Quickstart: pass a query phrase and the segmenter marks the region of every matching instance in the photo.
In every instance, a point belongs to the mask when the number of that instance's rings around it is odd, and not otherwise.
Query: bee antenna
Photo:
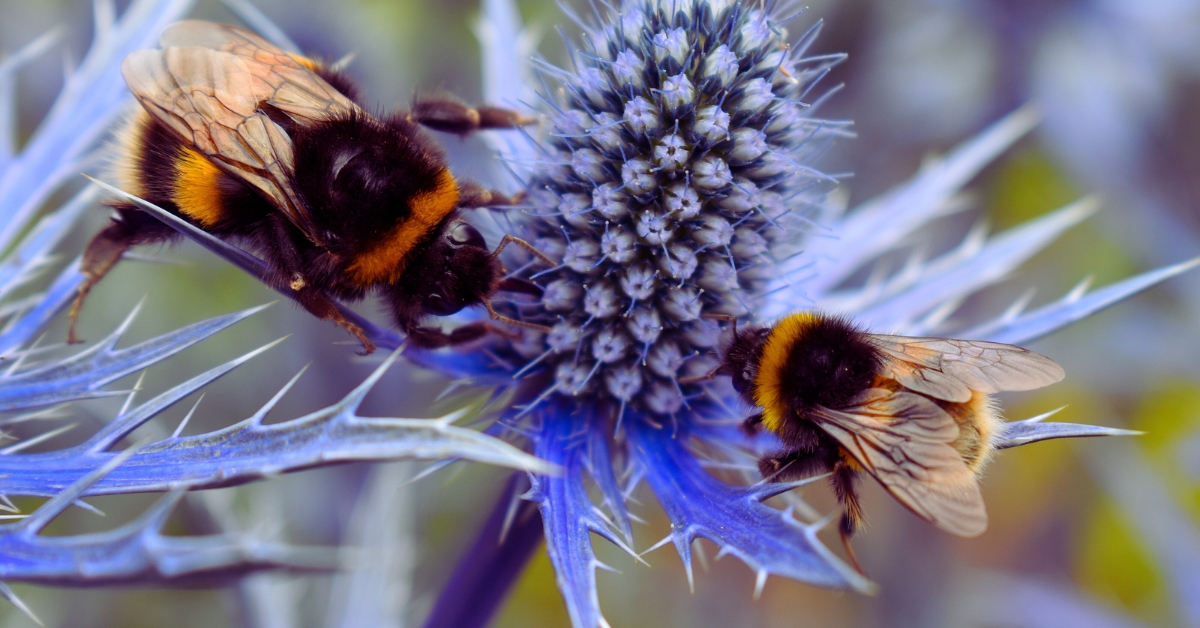
[[[709,314],[702,314],[701,318],[712,320],[716,320],[725,321],[731,323],[733,335],[736,337],[737,333],[737,324],[738,320],[736,316],[724,314],[707,313]]]
[[[711,379],[720,373],[722,367],[718,367],[703,375],[695,376],[689,376],[681,377],[677,380],[680,385],[699,383]]]
[[[515,244],[526,250],[536,257],[540,259],[550,267],[555,267],[556,263],[544,253],[539,250],[528,242],[520,238],[515,237],[510,234],[506,234],[498,245],[490,254],[490,258],[497,259],[502,250],[510,243]]]
[[[484,300],[483,303],[492,319],[505,324],[516,327],[530,329],[540,331],[544,333],[549,333],[552,329],[547,326],[517,320],[501,315],[494,310],[490,300]]]

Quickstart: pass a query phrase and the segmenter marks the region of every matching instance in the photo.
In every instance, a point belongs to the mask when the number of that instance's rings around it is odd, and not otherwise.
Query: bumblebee
[[[1065,373],[1055,361],[1019,347],[991,342],[868,334],[844,319],[817,313],[796,313],[769,327],[734,330],[719,372],[730,375],[734,387],[744,400],[762,410],[744,421],[743,428],[752,435],[762,428],[778,436],[787,448],[759,460],[760,473],[773,482],[827,473],[843,513],[838,532],[854,565],[861,572],[849,542],[863,520],[856,490],[857,475],[864,470],[912,512],[951,534],[973,538],[987,527],[987,516],[977,478],[994,451],[993,440],[1002,423],[991,393],[1034,389],[1060,381]]]
[[[459,218],[460,209],[511,204],[515,200],[452,176],[443,152],[422,127],[462,135],[483,129],[508,129],[532,122],[515,112],[492,107],[471,108],[447,96],[416,98],[412,109],[378,117],[367,112],[350,78],[311,59],[284,52],[255,34],[239,28],[203,21],[183,21],[167,27],[161,38],[162,49],[132,52],[122,63],[123,76],[141,106],[120,133],[114,175],[120,188],[158,205],[218,237],[246,242],[265,259],[273,288],[288,291],[313,315],[336,323],[355,335],[369,354],[375,348],[362,329],[344,318],[330,297],[355,301],[376,290],[389,305],[397,326],[418,346],[437,347],[471,340],[501,329],[484,320],[446,332],[420,324],[426,315],[450,315],[470,305],[484,304],[494,320],[516,326],[545,328],[498,315],[489,302],[498,289],[539,293],[533,283],[506,278],[497,254],[511,242],[554,264],[523,240],[508,235],[490,252],[480,232]],[[75,326],[86,295],[131,246],[177,239],[175,230],[129,204],[115,204],[113,223],[94,237],[85,251],[81,269],[86,278],[71,309],[69,341],[76,341]]]

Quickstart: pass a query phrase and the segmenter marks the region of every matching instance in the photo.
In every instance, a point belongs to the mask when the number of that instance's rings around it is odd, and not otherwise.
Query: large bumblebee
[[[463,135],[482,129],[512,128],[531,121],[514,112],[491,107],[471,108],[449,97],[417,98],[412,109],[378,117],[366,112],[349,77],[313,60],[284,52],[255,34],[239,28],[203,21],[183,21],[167,27],[161,38],[162,49],[133,52],[121,66],[126,82],[143,108],[132,116],[120,136],[114,173],[121,188],[162,207],[217,236],[245,241],[264,257],[274,288],[293,291],[297,301],[316,317],[332,320],[355,335],[368,353],[375,347],[359,327],[342,317],[330,296],[354,301],[377,289],[390,305],[395,321],[416,345],[436,347],[475,339],[496,328],[487,322],[472,323],[448,333],[419,324],[426,315],[449,315],[471,305],[484,304],[493,318],[512,325],[539,327],[497,315],[489,300],[497,290],[538,291],[531,283],[504,279],[497,253],[512,242],[549,261],[524,241],[507,235],[493,252],[476,229],[458,218],[458,209],[511,204],[511,198],[456,179],[447,168],[443,152],[421,127]],[[86,279],[71,310],[69,340],[75,341],[75,325],[85,296],[132,245],[176,239],[176,231],[130,204],[116,204],[113,223],[94,237],[85,251],[82,268]]]
[[[919,516],[951,534],[972,538],[987,529],[987,515],[976,478],[994,451],[993,440],[1001,420],[991,393],[1034,389],[1060,381],[1065,373],[1055,361],[1019,347],[991,342],[868,334],[844,319],[816,313],[796,313],[769,327],[736,330],[719,371],[731,375],[733,386],[747,402],[762,409],[743,423],[750,434],[764,428],[780,437],[787,449],[759,460],[761,474],[774,482],[828,472],[835,495],[844,509],[838,529],[848,554],[858,568],[849,540],[863,521],[855,486],[860,470],[869,473],[895,498]]]

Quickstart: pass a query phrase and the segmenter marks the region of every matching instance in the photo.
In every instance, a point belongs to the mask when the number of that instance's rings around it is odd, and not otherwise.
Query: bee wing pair
[[[989,394],[1004,391],[1019,391],[1035,389],[1060,381],[1065,375],[1062,367],[1048,358],[1019,347],[994,342],[878,335],[871,334],[870,338],[888,359],[881,374],[916,392],[947,401],[961,403],[969,401],[973,391]]]
[[[962,536],[975,536],[986,530],[987,516],[983,500],[975,477],[953,445],[959,434],[959,428],[952,418],[928,398],[910,392],[869,389],[863,393],[855,406],[840,410],[821,408],[817,414],[819,424],[830,435],[895,497],[913,512],[948,532]]]
[[[140,50],[127,56],[121,69],[129,87],[146,111],[224,170],[256,188],[274,202],[314,244],[323,245],[289,181],[294,165],[291,141],[283,129],[263,111],[264,102],[302,124],[358,111],[357,106],[311,70],[313,63],[280,50],[262,38],[239,28],[193,20],[176,23],[165,29],[161,38],[162,50]]]
[[[972,538],[987,528],[986,510],[975,475],[954,445],[960,434],[957,422],[931,398],[960,403],[970,401],[973,391],[984,393],[1034,389],[1057,382],[1065,375],[1061,367],[1050,359],[1019,347],[988,342],[876,335],[868,336],[886,357],[881,376],[897,381],[905,388],[895,391],[873,388],[862,393],[851,406],[839,409],[820,408],[816,414],[819,425],[899,501],[920,517],[953,534]]]

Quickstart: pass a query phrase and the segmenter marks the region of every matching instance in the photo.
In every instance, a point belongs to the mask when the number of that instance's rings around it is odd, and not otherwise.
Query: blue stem
[[[522,475],[514,473],[472,545],[462,557],[424,624],[424,628],[482,628],[488,625],[536,550],[541,545],[544,535],[543,523],[535,503],[522,500],[518,505],[510,527],[501,541],[501,531],[511,503],[511,495]]]

